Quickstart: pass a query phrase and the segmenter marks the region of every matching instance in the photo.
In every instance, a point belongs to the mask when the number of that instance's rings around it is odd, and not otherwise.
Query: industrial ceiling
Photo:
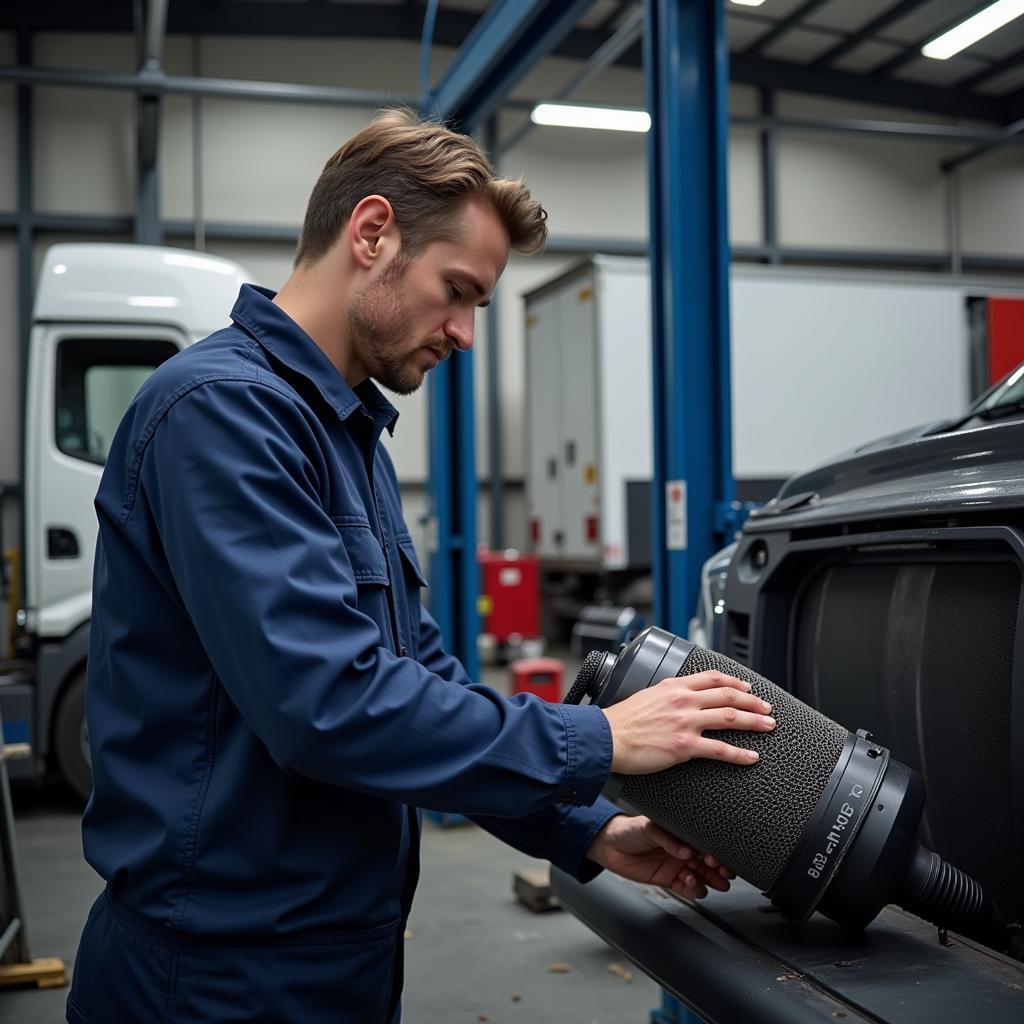
[[[806,92],[871,103],[878,103],[1007,125],[1024,118],[1024,18],[1015,21],[951,58],[937,61],[921,55],[922,45],[990,4],[989,0],[767,0],[757,8],[726,1],[732,81],[758,87]],[[426,7],[422,0],[378,0],[372,3],[343,0],[170,0],[166,30],[172,34],[307,36],[420,40]],[[0,31],[133,32],[144,0],[9,0],[0,7]],[[589,58],[639,6],[634,0],[596,0],[554,54],[579,59]],[[485,0],[445,0],[439,7],[433,38],[434,45],[459,47],[488,6]],[[619,58],[620,65],[640,66],[640,44],[634,45]]]

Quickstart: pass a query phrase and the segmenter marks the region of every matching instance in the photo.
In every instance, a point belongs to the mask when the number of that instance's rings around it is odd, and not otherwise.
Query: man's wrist
[[[627,817],[620,812],[611,816],[598,831],[586,853],[587,859],[606,867],[603,857],[605,849],[610,841],[610,837],[618,827],[616,823],[620,818]]]

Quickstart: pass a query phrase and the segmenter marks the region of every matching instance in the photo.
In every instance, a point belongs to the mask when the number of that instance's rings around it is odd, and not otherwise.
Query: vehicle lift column
[[[684,635],[697,600],[702,565],[741,522],[742,509],[734,503],[729,326],[729,250],[727,226],[728,55],[722,0],[648,0],[644,53],[648,106],[652,121],[648,147],[653,340],[654,434],[653,526],[654,614],[659,627]]]
[[[728,55],[722,0],[647,0],[644,57],[648,109],[651,119],[648,147],[652,313],[654,438],[652,495],[653,527],[651,549],[654,580],[654,620],[660,627],[684,636],[698,599],[702,566],[737,525],[733,482],[729,315],[729,248],[727,227]],[[699,1024],[699,1019],[666,992],[660,1009],[652,1012],[652,1024]]]

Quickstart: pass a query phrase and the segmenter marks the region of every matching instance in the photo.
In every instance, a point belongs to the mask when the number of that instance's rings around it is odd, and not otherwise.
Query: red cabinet
[[[540,634],[539,619],[539,576],[537,557],[509,549],[502,551],[481,551],[478,555],[481,572],[482,592],[479,608],[483,621],[483,631],[493,635],[499,644],[508,643],[510,639],[534,638]]]

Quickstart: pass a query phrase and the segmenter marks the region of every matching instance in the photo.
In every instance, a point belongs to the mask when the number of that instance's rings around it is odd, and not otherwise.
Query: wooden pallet
[[[26,963],[18,963],[0,966],[0,988],[29,985],[34,985],[40,989],[63,987],[68,984],[67,972],[63,960],[59,958],[39,958]]]
[[[537,870],[528,870],[516,872],[513,879],[513,890],[518,900],[531,910],[538,913],[559,909],[561,905],[552,892],[549,869],[545,868]]]

